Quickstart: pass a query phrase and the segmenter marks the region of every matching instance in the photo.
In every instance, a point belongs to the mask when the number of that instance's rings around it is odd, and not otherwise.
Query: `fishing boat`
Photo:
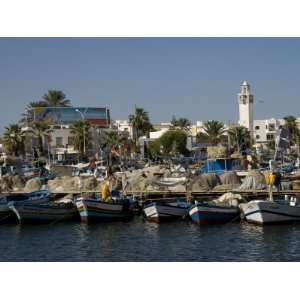
[[[240,212],[239,207],[232,206],[218,205],[211,204],[207,203],[203,203],[201,204],[197,203],[191,207],[189,211],[189,214],[191,218],[195,223],[200,224],[212,224],[225,223],[239,219]]]
[[[289,200],[285,199],[283,200],[276,200],[272,201],[268,200],[254,200],[244,204],[240,204],[240,208],[242,213],[242,218],[251,223],[260,224],[258,225],[281,223],[285,223],[289,222],[300,221],[300,204],[294,199]]]
[[[8,206],[8,203],[17,203],[21,204],[32,203],[37,204],[44,203],[49,201],[49,197],[50,195],[48,190],[41,190],[35,192],[29,193],[15,194],[5,195],[1,197],[0,198],[0,223],[7,222],[16,221],[16,216]]]
[[[15,213],[20,223],[48,223],[64,221],[76,220],[77,216],[79,218],[77,209],[72,201],[68,202],[64,201],[65,202],[53,202],[37,204],[33,203],[26,203],[24,204],[16,202],[12,202],[8,203],[8,207]]]
[[[131,204],[129,199],[127,198],[113,199],[109,202],[104,202],[101,198],[93,197],[81,196],[75,200],[76,206],[81,218],[81,222],[87,222],[85,223],[106,221],[123,220],[130,219],[133,215],[133,211],[131,208]]]
[[[159,222],[164,221],[176,220],[177,219],[183,218],[188,215],[189,208],[189,204],[185,201],[178,199],[178,200],[171,202],[167,202],[163,200],[146,202],[144,206],[143,211],[147,219],[147,220],[159,223]]]

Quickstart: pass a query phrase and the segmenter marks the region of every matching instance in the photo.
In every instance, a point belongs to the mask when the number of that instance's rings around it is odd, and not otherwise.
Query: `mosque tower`
[[[238,95],[239,107],[239,125],[246,127],[250,132],[252,138],[253,136],[253,101],[254,97],[250,92],[250,86],[248,82],[244,80],[241,86],[241,91]]]

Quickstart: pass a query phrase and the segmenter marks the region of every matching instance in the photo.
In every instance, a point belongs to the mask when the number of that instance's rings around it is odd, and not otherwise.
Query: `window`
[[[68,146],[73,146],[74,144],[74,137],[72,136],[68,136]]]
[[[257,140],[260,139],[260,135],[256,135],[256,138]]]
[[[259,130],[260,128],[260,126],[255,126],[255,130]]]
[[[61,137],[56,137],[56,147],[63,147],[63,138]]]
[[[267,141],[270,141],[274,140],[274,135],[272,134],[267,134],[266,138],[267,136]]]
[[[275,131],[275,124],[269,124],[269,129],[268,127],[269,131]]]

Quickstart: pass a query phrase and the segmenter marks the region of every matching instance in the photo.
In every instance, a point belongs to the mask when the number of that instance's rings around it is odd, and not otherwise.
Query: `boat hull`
[[[195,223],[200,224],[220,224],[229,222],[240,219],[239,218],[240,212],[238,207],[226,207],[206,205],[197,204],[190,208],[189,214],[191,218]]]
[[[251,223],[262,225],[267,224],[286,223],[291,222],[300,221],[300,206],[291,206],[287,203],[279,203],[263,200],[255,200],[245,204],[241,204],[240,207],[242,214],[243,218],[247,221]]]
[[[77,199],[76,202],[77,209],[80,215],[81,221],[87,223],[91,223],[109,221],[125,220],[130,219],[133,215],[133,211],[129,210],[127,204],[117,203],[110,203],[102,202],[98,200],[90,199]]]
[[[20,223],[46,223],[66,221],[75,220],[78,216],[77,210],[75,206],[49,205],[42,205],[44,204],[39,205],[27,204],[23,205],[15,204],[10,204],[9,207],[16,215]]]
[[[21,205],[30,204],[39,204],[49,202],[49,195],[48,191],[36,191],[38,192],[34,192],[26,194],[18,194],[6,196],[1,197],[0,202],[0,222],[1,224],[6,223],[17,223],[18,219],[14,211],[9,208],[10,203],[11,204],[17,204]]]
[[[15,214],[7,205],[8,204],[0,204],[0,224],[7,223],[15,223],[17,222],[17,218]]]
[[[153,202],[145,206],[143,210],[147,220],[158,223],[162,221],[168,221],[177,220],[181,218],[183,218],[188,215],[188,207],[181,207],[175,204],[167,204],[157,203]]]

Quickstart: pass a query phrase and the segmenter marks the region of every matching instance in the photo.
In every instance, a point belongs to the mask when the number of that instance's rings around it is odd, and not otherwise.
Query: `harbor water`
[[[183,221],[158,224],[146,222],[142,217],[138,216],[129,222],[119,222],[95,224],[67,223],[58,223],[47,225],[24,225],[4,224],[0,226],[0,261],[300,261],[300,224],[278,225],[261,227],[241,222],[230,223],[223,225],[198,226],[189,221]]]

